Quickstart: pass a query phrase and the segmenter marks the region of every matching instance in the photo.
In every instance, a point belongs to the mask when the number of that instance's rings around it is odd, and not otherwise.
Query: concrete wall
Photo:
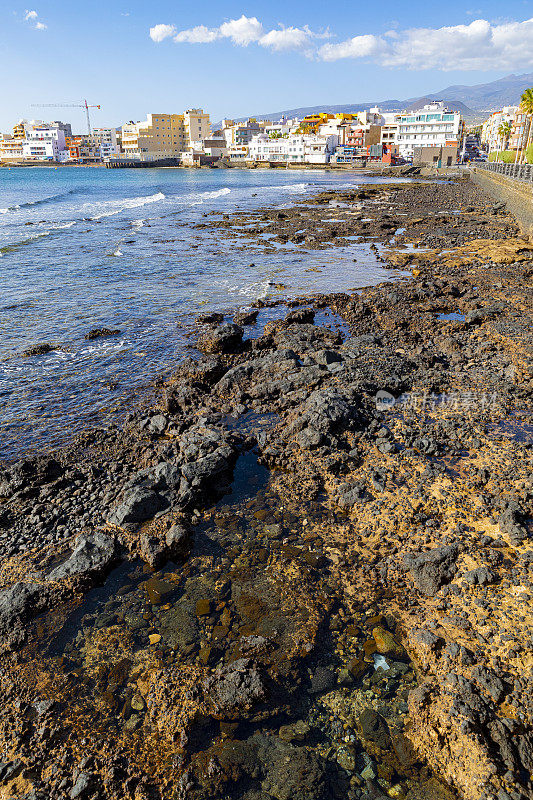
[[[471,176],[471,180],[478,185],[497,201],[505,202],[507,208],[515,217],[522,231],[533,241],[533,183],[528,181],[522,181],[474,166]]]

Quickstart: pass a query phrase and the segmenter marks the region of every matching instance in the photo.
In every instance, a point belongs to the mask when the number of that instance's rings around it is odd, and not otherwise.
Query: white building
[[[309,134],[290,135],[286,138],[271,138],[265,134],[259,134],[252,139],[249,145],[249,159],[255,161],[262,161],[292,163],[324,164],[328,163],[338,144],[338,135],[324,136]]]
[[[505,143],[502,140],[499,129],[502,124],[509,123],[513,126],[520,111],[519,106],[507,106],[495,112],[483,123],[481,131],[481,142],[489,152],[501,150]]]
[[[420,110],[399,115],[398,124],[397,142],[400,156],[408,160],[412,160],[416,148],[423,147],[446,147],[455,146],[459,148],[463,130],[463,121],[460,113],[447,109],[441,101],[426,105]]]
[[[118,154],[120,151],[117,141],[117,132],[115,128],[97,128],[92,130],[92,137],[99,148],[100,158],[104,159]]]
[[[5,138],[0,141],[0,161],[17,161],[21,160],[40,161],[63,161],[69,157],[65,139],[65,130],[56,123],[49,124],[42,122],[21,120],[14,128],[14,135],[10,138]]]

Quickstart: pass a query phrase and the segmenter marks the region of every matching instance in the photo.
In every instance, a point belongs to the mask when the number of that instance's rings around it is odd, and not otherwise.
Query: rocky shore
[[[88,432],[57,452],[3,466],[0,479],[0,799],[211,800],[384,800],[522,800],[533,797],[533,549],[531,288],[533,245],[521,237],[514,219],[467,180],[383,185],[322,193],[288,208],[204,219],[214,236],[311,249],[357,241],[370,242],[382,264],[406,270],[406,278],[357,292],[255,304],[232,319],[215,313],[199,319],[189,358],[161,388],[157,407],[132,412],[124,426]]]

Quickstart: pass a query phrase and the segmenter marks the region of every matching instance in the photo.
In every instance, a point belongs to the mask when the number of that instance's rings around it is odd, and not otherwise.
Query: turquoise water
[[[265,254],[258,244],[240,247],[211,233],[191,228],[212,210],[228,212],[266,205],[282,205],[328,187],[348,187],[378,180],[316,170],[180,170],[164,169],[114,170],[79,168],[16,168],[0,169],[0,458],[10,458],[26,450],[59,443],[88,424],[106,422],[124,408],[130,398],[184,356],[184,326],[199,312],[211,309],[233,310],[278,293],[274,284],[284,283],[286,295],[354,288],[387,279],[391,274],[381,268],[366,245],[316,252],[284,247],[276,254]],[[84,337],[93,327],[120,328],[121,335],[87,342]],[[47,354],[25,358],[20,355],[27,346],[45,342],[57,348]],[[308,272],[318,266],[322,272]]]

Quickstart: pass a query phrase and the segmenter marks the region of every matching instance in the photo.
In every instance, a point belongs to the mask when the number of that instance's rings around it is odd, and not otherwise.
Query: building
[[[69,159],[79,163],[101,161],[100,150],[100,143],[90,135],[79,135],[66,138],[66,142],[69,153]]]
[[[13,137],[0,139],[0,161],[64,161],[68,156],[64,128],[55,123],[48,124],[41,121],[31,121],[22,120],[13,127]]]
[[[442,146],[438,147],[432,146],[416,148],[413,160],[413,164],[422,165],[438,168],[451,166],[457,164],[457,147],[454,145],[450,146]]]
[[[145,121],[135,123],[131,122],[122,126],[121,132],[122,152],[125,158],[137,160],[153,160],[174,158],[181,159],[181,153],[194,150],[198,143],[209,136],[209,115],[204,113],[202,109],[191,109],[182,114],[164,114],[160,113],[148,114]]]
[[[225,139],[228,148],[238,148],[247,147],[252,138],[259,133],[264,131],[264,126],[259,124],[256,119],[249,119],[237,124],[233,120],[227,119],[223,119],[222,128],[221,132]]]
[[[251,140],[249,147],[249,156],[250,160],[261,162],[268,162],[322,164],[328,163],[338,144],[338,139],[337,135],[323,136],[312,134],[294,134],[287,137],[272,138],[265,134],[259,134]]]
[[[399,115],[396,142],[399,148],[399,155],[408,160],[412,160],[417,148],[424,147],[455,147],[458,151],[463,133],[463,121],[460,113],[447,109],[441,101],[426,105],[416,112],[403,113]]]
[[[523,114],[518,106],[506,106],[490,115],[487,120],[483,123],[481,131],[481,144],[490,152],[500,150],[507,146],[511,149],[516,149],[516,142],[521,127]],[[499,132],[500,126],[508,122],[512,127],[512,132],[509,141],[504,142]]]
[[[91,137],[94,143],[98,147],[100,160],[117,155],[120,151],[117,139],[117,130],[114,128],[98,128],[93,129]]]

